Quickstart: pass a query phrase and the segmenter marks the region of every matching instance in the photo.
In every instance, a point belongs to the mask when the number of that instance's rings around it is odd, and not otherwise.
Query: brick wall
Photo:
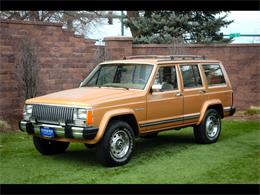
[[[21,115],[22,106],[24,101],[16,87],[17,83],[14,73],[14,67],[17,56],[17,45],[19,41],[25,37],[29,37],[38,49],[38,56],[40,64],[39,76],[40,80],[39,84],[40,88],[39,95],[45,94],[66,89],[77,87],[82,79],[90,72],[98,61],[97,56],[97,51],[99,47],[95,46],[95,41],[86,39],[62,28],[61,24],[37,22],[1,21],[0,32],[0,103],[0,118],[16,124]],[[208,56],[209,58],[221,60],[225,66],[231,80],[235,93],[235,104],[239,109],[243,109],[253,105],[260,106],[260,88],[258,83],[260,82],[260,44],[233,44],[231,45],[188,45],[180,49],[187,54],[196,54]],[[105,40],[105,50],[110,59],[123,59],[123,57],[131,55],[152,54],[164,55],[171,54],[172,48],[170,45],[160,44],[154,44],[144,45],[146,44],[133,45],[131,37],[107,37]]]

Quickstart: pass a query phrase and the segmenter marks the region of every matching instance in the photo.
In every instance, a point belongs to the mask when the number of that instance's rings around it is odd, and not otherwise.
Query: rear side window
[[[225,84],[225,81],[223,73],[219,64],[204,64],[203,66],[202,64],[207,80],[209,86],[216,85]]]
[[[202,86],[202,82],[199,71],[198,66],[199,65],[183,65],[179,66],[181,67],[182,76],[183,78],[184,88],[191,88],[200,87]]]

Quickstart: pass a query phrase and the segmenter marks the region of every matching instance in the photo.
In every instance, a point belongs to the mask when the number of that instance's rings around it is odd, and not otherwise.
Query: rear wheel
[[[33,142],[35,147],[41,154],[45,155],[49,155],[61,153],[65,152],[65,151],[68,147],[70,143],[68,142],[62,142],[49,140],[45,139],[35,136],[33,136]]]
[[[209,109],[205,114],[204,118],[200,125],[194,127],[194,134],[196,141],[196,142],[204,144],[213,143],[214,143],[218,140],[221,130],[221,118],[218,112],[214,109]]]
[[[117,120],[113,120],[115,121],[110,122],[102,139],[97,145],[97,158],[103,165],[108,166],[119,166],[125,164],[130,160],[134,146],[134,135],[132,127],[127,123],[123,121]]]

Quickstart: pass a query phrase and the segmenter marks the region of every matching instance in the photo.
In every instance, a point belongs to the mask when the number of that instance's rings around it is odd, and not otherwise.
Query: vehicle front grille
[[[70,107],[55,106],[43,105],[33,105],[32,116],[32,117],[38,121],[57,122],[62,122],[73,123],[73,118],[74,108]]]

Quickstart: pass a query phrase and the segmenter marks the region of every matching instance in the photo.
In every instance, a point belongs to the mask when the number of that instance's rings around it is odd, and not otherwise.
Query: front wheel
[[[84,144],[86,148],[91,149],[95,148],[96,146],[96,144]]]
[[[194,127],[194,135],[197,143],[207,144],[211,143],[215,143],[218,139],[221,131],[221,118],[218,112],[214,109],[209,109],[205,114],[204,118],[200,125]]]
[[[127,123],[123,121],[117,120],[115,120],[111,122],[107,128],[105,133],[102,139],[97,145],[97,158],[103,165],[108,166],[119,166],[125,164],[130,160],[134,146],[134,138],[135,138],[132,127]]]
[[[35,136],[33,136],[33,142],[35,147],[41,154],[45,155],[49,155],[61,153],[65,152],[65,151],[68,147],[70,143],[68,142],[62,142],[49,140],[45,139]]]

